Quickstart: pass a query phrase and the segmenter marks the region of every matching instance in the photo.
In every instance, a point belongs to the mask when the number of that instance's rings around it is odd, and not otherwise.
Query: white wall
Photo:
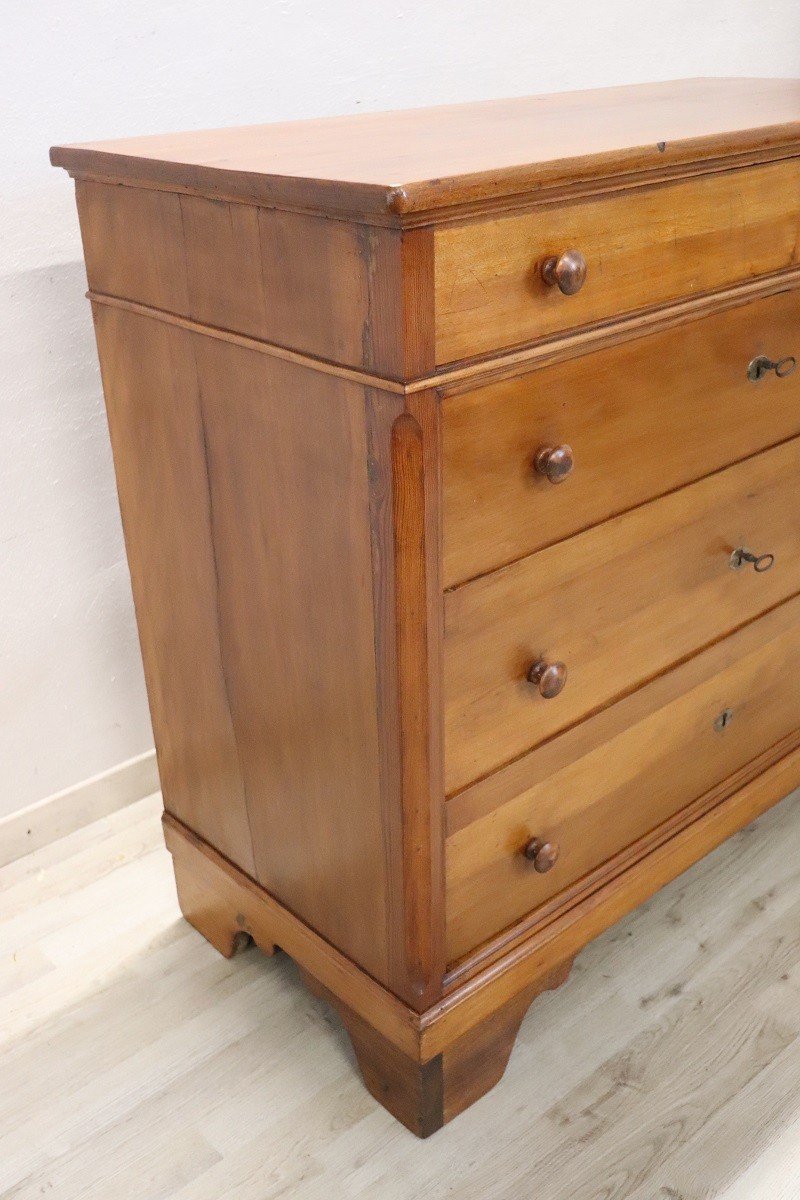
[[[699,75],[800,75],[800,9],[796,0],[560,0],[428,0],[418,3],[347,0],[316,4],[300,0],[39,0],[22,4],[5,0],[0,45],[0,751],[0,817],[149,748],[151,739],[112,474],[71,183],[47,164],[49,144],[169,130],[246,123]]]

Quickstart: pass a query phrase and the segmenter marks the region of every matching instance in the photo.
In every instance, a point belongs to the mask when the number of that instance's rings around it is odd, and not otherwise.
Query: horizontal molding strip
[[[99,155],[86,152],[85,165],[67,161],[57,152],[52,165],[64,166],[72,179],[196,196],[211,200],[293,212],[360,224],[409,229],[526,212],[554,203],[567,203],[586,197],[661,186],[701,176],[800,158],[800,146],[796,138],[778,138],[773,145],[764,144],[762,129],[757,136],[758,144],[731,149],[699,146],[672,161],[646,164],[635,151],[627,155],[628,162],[604,174],[601,162],[588,167],[584,159],[559,161],[530,168],[523,165],[506,169],[507,186],[498,193],[497,171],[397,186],[315,180],[320,192],[316,203],[304,198],[304,185],[310,182],[302,177],[269,177],[273,190],[271,196],[258,189],[263,177],[215,168],[202,185],[187,178],[162,178],[162,162],[109,154],[110,162],[101,167]],[[451,199],[460,192],[462,200]]]
[[[554,177],[546,183],[497,196],[485,196],[439,208],[416,211],[403,215],[402,226],[407,229],[428,225],[462,224],[482,219],[524,214],[545,207],[573,203],[578,200],[624,192],[647,190],[709,175],[714,175],[777,162],[790,161],[800,157],[800,148],[796,142],[771,148],[684,161],[655,168],[634,170],[608,175],[590,173],[580,176]]]
[[[370,374],[354,368],[349,368],[265,341],[192,320],[171,312],[137,302],[90,290],[85,294],[91,303],[116,308],[181,328],[196,333],[262,353],[310,369],[335,376],[370,387],[405,395],[407,388],[403,383]]]
[[[435,389],[442,398],[572,357],[578,357],[602,348],[664,330],[682,322],[695,319],[800,286],[800,266],[792,269],[679,301],[654,309],[640,310],[630,315],[606,320],[539,342],[439,370],[429,375],[405,382],[377,375],[320,358],[260,339],[196,321],[169,311],[135,301],[91,290],[85,294],[92,303],[113,307],[278,358],[306,368],[342,378],[372,388],[402,395]]]

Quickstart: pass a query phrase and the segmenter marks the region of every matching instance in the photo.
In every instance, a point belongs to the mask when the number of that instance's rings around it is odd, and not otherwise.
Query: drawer
[[[752,277],[785,269],[799,262],[798,225],[800,209],[800,167],[795,159],[779,163],[739,169],[651,188],[631,189],[609,195],[540,207],[528,213],[441,227],[435,231],[435,360],[439,365],[543,338],[551,334],[673,300],[718,289]],[[575,294],[567,295],[542,280],[542,263],[570,249],[579,251],[588,267],[584,284]]]
[[[748,378],[748,366],[756,356],[800,358],[800,292],[789,291],[668,330],[447,398],[442,406],[444,583],[448,587],[507,563],[800,432],[800,370],[779,378],[769,371],[757,383]],[[557,486],[534,468],[542,447],[571,447],[573,468]]]
[[[800,589],[800,520],[797,513],[800,484],[800,440],[794,439],[444,594],[445,782],[449,795],[752,619]],[[567,676],[563,690],[547,699],[526,679],[530,666],[537,661],[566,664]],[[731,553],[739,547],[776,556],[772,569],[758,574],[751,566],[731,570]]]
[[[451,963],[498,932],[554,898],[738,771],[785,738],[790,740],[800,721],[800,600],[794,599],[604,712],[553,740],[511,767],[466,791],[447,804],[446,885],[448,956]],[[541,874],[522,851],[534,839],[557,849],[555,866]],[[750,777],[744,770],[717,798],[734,790]],[[790,748],[785,745],[769,757],[778,757]]]

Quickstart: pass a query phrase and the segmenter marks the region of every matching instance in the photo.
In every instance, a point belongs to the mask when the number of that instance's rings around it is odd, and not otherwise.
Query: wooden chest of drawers
[[[498,1082],[531,999],[564,979],[575,954],[596,935],[800,782],[800,371],[800,85],[790,81],[709,80],[54,149],[51,160],[75,175],[82,235],[178,895],[185,916],[226,955],[244,940],[291,954],[309,985],[341,1012],[369,1090],[416,1134],[428,1135]]]

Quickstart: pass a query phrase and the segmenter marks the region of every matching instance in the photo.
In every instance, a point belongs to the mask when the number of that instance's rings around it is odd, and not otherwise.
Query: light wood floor
[[[581,954],[566,987],[537,1001],[527,1015],[505,1079],[485,1099],[425,1143],[417,1141],[376,1105],[362,1087],[337,1019],[305,991],[285,955],[269,960],[251,948],[227,963],[181,920],[158,824],[158,797],[143,801],[0,871],[0,1195],[7,1200],[167,1200],[350,1200],[429,1200],[433,1198],[533,1200],[782,1200],[800,1197],[800,804],[795,794]]]

